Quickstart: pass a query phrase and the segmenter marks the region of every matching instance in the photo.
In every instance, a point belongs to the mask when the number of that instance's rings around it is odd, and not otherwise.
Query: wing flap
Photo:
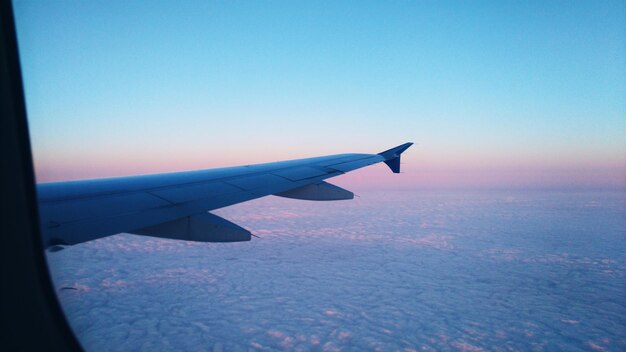
[[[151,190],[150,193],[174,203],[182,203],[215,196],[220,195],[239,192],[241,189],[223,182],[212,182],[208,183],[202,183],[189,185],[185,185],[177,187],[171,187],[163,189]]]
[[[154,237],[202,242],[231,242],[250,241],[251,237],[251,232],[225,219],[210,213],[204,213],[192,216],[188,216],[170,221],[130,231],[130,233]]]
[[[248,191],[262,188],[266,188],[272,185],[282,184],[290,182],[284,178],[267,173],[262,174],[245,177],[230,179],[224,182],[237,187],[243,190]]]
[[[360,168],[374,164],[385,160],[381,155],[373,155],[373,156],[354,161],[346,162],[327,166],[330,167],[329,168],[343,172],[348,172]]]
[[[343,200],[353,199],[354,195],[352,192],[326,182],[321,182],[316,184],[310,184],[287,191],[274,194],[274,195],[282,197],[295,199],[320,201]]]
[[[289,168],[272,172],[272,174],[285,178],[291,181],[297,181],[305,179],[323,175],[328,172],[312,167],[296,167],[294,168]]]

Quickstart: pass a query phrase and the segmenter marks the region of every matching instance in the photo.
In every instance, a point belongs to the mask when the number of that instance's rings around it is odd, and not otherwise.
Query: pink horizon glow
[[[376,165],[334,178],[332,182],[350,189],[388,189],[477,187],[481,188],[498,187],[508,187],[623,188],[625,183],[626,168],[624,162],[608,157],[603,160],[577,160],[573,158],[556,158],[545,157],[538,161],[527,157],[507,158],[488,157],[470,159],[451,156],[434,156],[426,157],[421,153],[403,158],[402,173],[393,176],[383,164]],[[81,155],[76,156],[35,158],[36,182],[50,182],[194,170],[251,164],[274,161],[266,156],[267,152],[247,153],[241,152],[219,157],[212,156],[207,157],[201,153],[180,153],[176,155],[138,155],[130,153],[120,156],[102,155],[87,159]],[[275,160],[295,159],[300,156],[292,152],[279,155]]]

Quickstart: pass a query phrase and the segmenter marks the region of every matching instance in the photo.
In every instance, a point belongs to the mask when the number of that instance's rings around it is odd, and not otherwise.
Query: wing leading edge
[[[413,144],[407,143],[377,154],[342,154],[261,164],[183,172],[66,182],[44,183],[37,185],[42,234],[46,247],[58,244],[75,244],[123,232],[127,232],[158,237],[211,242],[225,242],[250,240],[251,232],[212,214],[205,215],[208,211],[270,195],[275,195],[297,199],[322,200],[352,199],[353,193],[323,181],[329,178],[383,161],[395,173],[400,172],[400,155]]]

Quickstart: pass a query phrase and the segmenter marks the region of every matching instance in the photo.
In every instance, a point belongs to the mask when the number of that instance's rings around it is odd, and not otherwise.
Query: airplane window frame
[[[1,344],[7,350],[81,351],[81,346],[70,328],[55,294],[47,266],[40,233],[33,163],[28,130],[23,86],[12,3],[8,0],[0,2],[0,142],[2,157],[2,225],[0,233],[2,237],[2,330]]]

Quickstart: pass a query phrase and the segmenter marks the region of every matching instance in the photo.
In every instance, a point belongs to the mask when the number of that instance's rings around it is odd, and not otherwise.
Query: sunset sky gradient
[[[543,188],[623,188],[625,181],[626,131],[626,38],[626,8],[621,1],[527,2],[436,2],[292,1],[78,2],[16,1],[14,5],[36,173],[39,182],[209,168],[348,152],[376,153],[409,140],[416,143],[404,156],[404,173],[395,177],[382,164],[338,178],[336,183],[358,188],[518,187]]]

